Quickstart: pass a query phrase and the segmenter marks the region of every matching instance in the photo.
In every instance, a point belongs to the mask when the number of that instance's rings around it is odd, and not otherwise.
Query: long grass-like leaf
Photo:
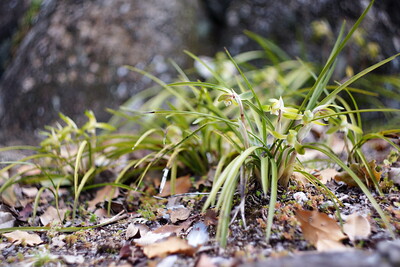
[[[393,60],[397,57],[400,56],[400,53],[399,53],[395,55],[377,63],[362,71],[352,77],[334,90],[320,102],[320,106],[321,105],[329,104],[332,99],[341,91],[343,90],[351,84],[368,73],[385,64]]]
[[[261,181],[262,187],[264,194],[264,196],[267,196],[268,193],[270,180],[269,179],[269,158],[267,157],[260,157],[260,165]]]
[[[82,159],[82,156],[84,152],[85,146],[87,145],[87,141],[85,140],[84,140],[79,147],[76,157],[74,172],[74,194],[76,199],[76,197],[78,192],[79,180],[79,175],[78,175]],[[73,212],[73,219],[75,219],[76,211],[76,210],[74,207]],[[75,206],[75,204],[73,205]]]
[[[205,211],[211,204],[215,199],[218,192],[228,177],[230,175],[237,174],[239,170],[239,169],[247,158],[249,156],[257,149],[260,148],[257,146],[252,146],[245,150],[229,164],[221,174],[212,188],[210,194],[205,203],[203,207],[203,211]]]
[[[270,159],[271,169],[271,190],[270,199],[267,218],[266,237],[267,243],[268,243],[271,236],[271,232],[273,221],[273,220],[275,213],[275,207],[277,199],[278,179],[278,174],[277,165],[274,159]]]

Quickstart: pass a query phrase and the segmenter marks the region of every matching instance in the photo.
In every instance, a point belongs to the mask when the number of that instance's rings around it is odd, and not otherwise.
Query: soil
[[[339,209],[343,221],[351,214],[358,213],[366,218],[370,226],[370,232],[367,237],[351,240],[347,238],[341,240],[344,250],[328,252],[320,251],[306,239],[296,215],[297,210],[315,210],[328,215],[339,223],[333,202],[322,188],[294,179],[287,189],[279,188],[278,201],[275,207],[275,213],[270,240],[266,241],[266,226],[269,199],[257,191],[258,185],[255,181],[250,183],[246,196],[245,223],[239,211],[231,223],[227,246],[223,249],[215,238],[219,216],[212,208],[202,213],[202,207],[208,194],[198,192],[206,192],[210,189],[202,185],[198,186],[192,185],[190,192],[166,197],[154,196],[154,186],[148,184],[141,192],[121,190],[114,197],[111,203],[111,214],[107,216],[108,201],[100,200],[94,205],[88,201],[95,199],[100,190],[83,194],[77,220],[73,224],[71,219],[65,220],[63,226],[95,226],[90,229],[67,232],[59,232],[56,223],[50,223],[51,230],[31,232],[40,236],[41,243],[29,246],[7,239],[4,235],[0,239],[0,261],[2,266],[25,266],[29,265],[42,266],[161,266],[268,266],[296,266],[300,262],[306,266],[380,266],[400,266],[400,194],[395,183],[385,189],[384,195],[372,194],[389,219],[394,231],[394,236],[386,229],[380,217],[368,200],[366,195],[357,187],[351,187],[344,183],[331,180],[325,184],[343,204]],[[43,194],[36,219],[32,221],[28,220],[32,214],[32,201],[25,201],[25,206],[13,207],[2,204],[1,210],[12,214],[17,219],[16,226],[42,225],[41,218],[47,209],[55,203],[51,194]],[[176,236],[183,240],[189,239],[188,235],[197,228],[199,222],[204,223],[206,231],[201,233],[201,245],[193,247],[183,243],[176,249],[157,248],[151,246],[165,240],[151,239],[145,244],[138,242],[150,232],[170,236]],[[59,207],[69,207],[73,200],[64,188],[64,196]],[[234,200],[235,207],[239,205],[241,197],[237,194]],[[66,216],[71,218],[71,212],[67,211]],[[235,215],[235,208],[230,216]]]

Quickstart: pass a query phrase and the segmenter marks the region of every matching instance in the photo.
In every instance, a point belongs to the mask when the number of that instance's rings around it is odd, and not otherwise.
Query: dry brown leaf
[[[40,220],[43,225],[45,226],[49,224],[50,223],[55,222],[62,223],[62,221],[66,212],[66,209],[59,209],[60,216],[61,218],[61,222],[58,214],[57,209],[52,206],[49,206],[43,215],[40,216]]]
[[[127,240],[128,239],[129,239],[138,235],[139,235],[139,228],[133,223],[132,223],[128,225],[125,235]]]
[[[15,242],[15,245],[23,244],[24,245],[33,246],[39,244],[43,242],[40,237],[36,234],[30,234],[26,232],[18,230],[12,232],[7,234],[3,234],[8,240],[10,242]]]
[[[167,239],[167,240],[149,245],[144,247],[143,250],[144,254],[149,258],[153,258],[158,256],[161,257],[172,254],[184,254],[190,256],[194,255],[195,251],[196,253],[196,248],[193,247],[188,244],[186,240],[176,237],[171,237]]]
[[[101,220],[105,218],[108,218],[109,216],[109,215],[106,209],[102,208],[98,208],[100,209],[96,209],[94,212],[94,213],[97,217],[97,218]]]
[[[59,247],[61,248],[65,246],[66,243],[63,241],[65,241],[65,237],[67,236],[64,235],[59,235],[61,236],[56,236],[51,239],[51,242],[52,246]]]
[[[184,176],[183,176],[176,179],[175,188],[175,194],[181,194],[189,192],[190,187],[191,189],[192,184],[190,180],[190,176],[188,175]],[[169,196],[171,193],[171,188],[170,181],[167,181],[165,185],[161,194],[158,194],[162,197]]]
[[[180,208],[172,210],[170,214],[170,218],[172,223],[176,223],[178,221],[187,220],[190,215],[191,212],[190,209],[184,208]]]
[[[125,259],[130,257],[134,257],[132,249],[132,245],[131,247],[130,243],[126,243],[128,244],[123,245],[120,250],[119,252],[119,256],[121,259]],[[108,266],[110,267],[110,265]]]
[[[0,196],[0,203],[1,201],[5,204],[11,207],[15,207],[19,201],[15,193],[14,187],[15,188],[20,186],[17,184],[12,184],[12,185],[8,187],[4,190]]]
[[[335,251],[348,250],[349,248],[345,246],[339,241],[332,240],[328,239],[319,239],[315,245],[318,251]]]
[[[150,231],[148,227],[146,225],[142,224],[137,224],[131,223],[127,228],[125,235],[126,235],[126,239],[143,237],[145,235]]]
[[[374,184],[374,181],[379,182],[381,178],[382,174],[382,171],[378,172],[376,169],[377,165],[375,160],[368,162],[373,174],[373,177],[370,176],[365,166],[361,166],[360,164],[356,164],[354,163],[350,165],[350,169],[361,179],[361,181],[367,184],[367,186],[370,186]],[[345,182],[348,186],[352,186],[354,187],[358,186],[356,182],[354,180],[348,173],[349,172],[344,171],[335,176],[335,180]]]
[[[295,215],[297,219],[301,224],[301,228],[303,233],[304,238],[316,247],[318,251],[335,250],[340,250],[345,248],[341,242],[339,241],[347,237],[342,233],[340,228],[335,220],[331,218],[326,214],[316,211],[298,210]]]
[[[39,175],[41,174],[41,170],[36,167],[37,166],[27,165],[21,165],[17,170],[18,173],[24,176],[32,176]]]
[[[344,233],[348,236],[351,241],[353,241],[359,238],[363,239],[368,237],[370,235],[371,231],[371,227],[369,222],[366,218],[361,215],[357,213],[353,213],[347,217],[346,222],[343,226]]]
[[[30,187],[28,188],[25,187],[21,188],[23,194],[29,198],[35,198],[38,193],[38,189],[35,187]]]
[[[179,234],[181,232],[182,228],[182,226],[176,225],[164,225],[158,228],[153,231],[154,233],[158,233],[162,234],[167,233],[174,233]]]
[[[319,172],[317,178],[324,184],[325,184],[331,180],[334,179],[335,176],[339,174],[339,172],[332,168],[328,168]]]
[[[304,185],[309,183],[309,182],[303,174],[298,172],[294,172],[291,177],[291,179],[295,180],[296,181],[302,185],[304,186]]]
[[[110,195],[114,189],[114,192],[112,198],[116,198],[119,194],[119,189],[110,185],[108,185],[104,187],[96,192],[96,195],[94,199],[88,202],[88,210],[90,211],[94,211],[97,204],[103,202],[110,197]]]
[[[134,242],[139,246],[147,246],[155,243],[161,240],[170,236],[171,236],[172,233],[171,232],[161,233],[156,233],[149,231],[151,232],[148,232],[140,238],[138,239],[134,239]]]
[[[169,224],[160,227],[154,230],[153,233],[161,234],[168,233],[174,233],[177,235],[179,235],[182,231],[186,231],[191,225],[193,221],[193,219],[188,219],[178,225],[167,225]]]
[[[217,225],[218,222],[217,213],[214,209],[208,209],[205,214],[204,217],[204,223],[208,226],[213,225]]]
[[[201,255],[198,260],[195,266],[198,267],[216,267],[216,266],[213,262],[211,258],[205,254],[201,254]]]

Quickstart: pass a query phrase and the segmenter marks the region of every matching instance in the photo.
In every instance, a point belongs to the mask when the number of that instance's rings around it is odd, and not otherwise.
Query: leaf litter
[[[297,219],[300,223],[304,238],[317,248],[317,250],[321,251],[334,250],[342,250],[346,248],[340,241],[346,238],[336,221],[328,216],[327,214],[316,211],[298,210],[295,215]]]
[[[344,221],[343,232],[335,212],[334,201],[305,180],[294,180],[289,188],[279,193],[270,243],[265,242],[265,230],[269,199],[257,194],[246,194],[246,214],[247,228],[240,224],[241,219],[237,218],[231,223],[227,249],[221,249],[214,238],[219,216],[215,210],[210,209],[202,213],[200,212],[206,196],[186,193],[197,191],[206,185],[195,181],[192,185],[192,177],[184,176],[177,179],[182,186],[177,193],[184,195],[170,196],[168,180],[160,199],[146,195],[143,191],[153,192],[150,187],[140,192],[115,190],[111,200],[118,202],[126,216],[112,216],[116,213],[107,214],[106,206],[112,191],[105,187],[92,194],[83,195],[91,209],[81,211],[81,225],[94,225],[102,220],[112,222],[101,227],[69,233],[47,232],[36,233],[29,237],[8,237],[3,233],[2,250],[0,260],[9,261],[22,261],[17,259],[18,252],[27,253],[27,249],[43,249],[43,244],[47,245],[50,253],[66,264],[80,265],[84,257],[84,264],[97,265],[109,265],[144,266],[148,264],[173,264],[173,266],[229,266],[257,261],[264,258],[283,257],[287,255],[295,256],[300,252],[315,251],[347,250],[352,249],[375,250],[381,240],[390,240],[389,236],[378,220],[378,216],[358,187],[350,187],[341,181],[332,180],[336,170],[327,168],[314,172],[315,176],[331,190],[344,205],[339,209]],[[59,220],[49,205],[53,201],[52,196],[43,194],[46,199],[38,207],[39,219],[34,222],[26,220],[32,211],[32,198],[13,212],[6,211],[8,218],[15,218],[15,225],[50,225]],[[392,190],[381,197],[373,193],[375,197],[391,217],[399,235],[400,201],[398,192]],[[64,194],[65,198],[60,202],[60,210],[65,210],[68,196]],[[65,227],[71,219],[67,212],[62,216]],[[53,213],[48,221],[42,220],[50,209]],[[24,193],[25,197],[32,196],[28,191]],[[249,188],[251,192],[256,185],[252,184]],[[241,200],[235,199],[235,205],[239,204]]]

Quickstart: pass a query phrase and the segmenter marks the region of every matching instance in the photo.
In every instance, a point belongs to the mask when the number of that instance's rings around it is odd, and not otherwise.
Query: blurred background
[[[93,110],[98,120],[107,121],[110,117],[105,108],[116,108],[138,92],[151,85],[151,81],[141,75],[128,71],[122,65],[131,65],[149,72],[166,82],[170,81],[177,75],[168,61],[172,59],[183,68],[192,67],[193,61],[182,52],[186,49],[197,55],[213,56],[225,47],[234,55],[249,50],[261,48],[244,34],[244,30],[252,31],[273,41],[290,55],[304,60],[323,63],[327,58],[343,21],[351,27],[368,4],[366,0],[218,0],[22,0],[1,0],[0,5],[0,145],[36,143],[40,129],[55,122],[60,111],[80,123],[83,119],[85,109]],[[400,0],[377,0],[351,44],[339,59],[338,66],[344,73],[346,66],[350,66],[356,71],[375,63],[400,51]],[[399,73],[400,63],[398,59],[379,69],[379,73],[394,74]],[[397,102],[387,104],[396,106]]]

